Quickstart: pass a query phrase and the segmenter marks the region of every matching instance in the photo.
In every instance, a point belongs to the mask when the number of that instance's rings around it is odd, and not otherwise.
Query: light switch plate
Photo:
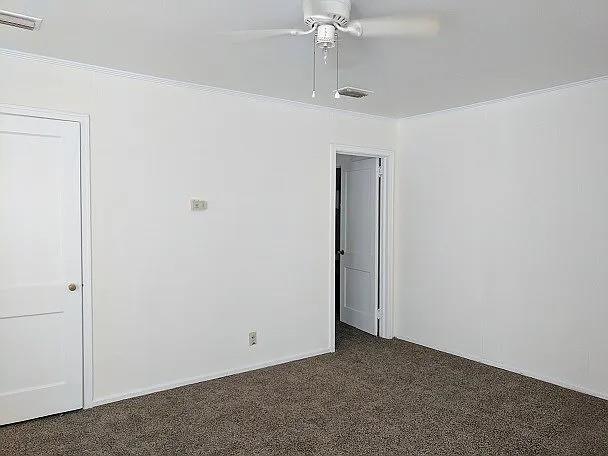
[[[199,211],[206,210],[208,206],[208,205],[207,201],[199,199],[192,198],[190,201],[191,205],[191,210],[194,211]]]

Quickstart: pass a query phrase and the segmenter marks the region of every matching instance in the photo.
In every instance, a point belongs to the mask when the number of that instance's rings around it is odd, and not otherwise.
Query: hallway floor
[[[608,455],[608,402],[589,396],[398,340],[381,340],[340,324],[337,336],[337,353],[331,354],[158,393],[81,411],[39,419],[0,428],[0,454],[5,456],[46,455],[323,455]]]

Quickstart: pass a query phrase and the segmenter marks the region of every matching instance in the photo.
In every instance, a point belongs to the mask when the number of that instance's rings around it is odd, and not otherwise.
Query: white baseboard
[[[330,347],[325,349],[317,350],[298,354],[243,367],[182,379],[138,389],[123,393],[115,394],[93,399],[92,404],[93,407],[118,401],[184,386],[219,378],[277,365],[316,356],[334,352]]]
[[[455,351],[442,347],[420,342],[415,339],[397,336],[398,339],[428,348],[463,358],[483,364],[511,372],[531,378],[549,383],[568,389],[603,399],[608,400],[608,392],[598,392],[582,386],[563,381],[558,379],[504,364],[500,362],[469,354]]]

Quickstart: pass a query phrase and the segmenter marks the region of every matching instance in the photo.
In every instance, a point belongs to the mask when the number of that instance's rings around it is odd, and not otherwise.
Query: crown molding
[[[400,118],[397,120],[408,120],[421,118],[465,110],[475,109],[489,105],[512,101],[520,99],[534,96],[568,89],[608,81],[608,75],[557,85],[549,87],[521,93],[505,97],[488,100],[470,104],[443,109],[426,113],[416,114]]]
[[[284,104],[300,107],[333,114],[345,115],[357,118],[366,118],[386,120],[406,120],[415,119],[465,110],[474,109],[490,105],[572,88],[608,81],[608,75],[562,84],[499,98],[417,114],[402,117],[396,116],[385,116],[359,112],[291,100],[212,86],[143,74],[51,57],[4,48],[0,48],[0,56],[6,56],[26,60],[88,71],[111,76],[133,79],[168,86],[187,88],[213,94],[220,94],[239,97],[252,100]]]
[[[4,48],[0,48],[0,56],[6,56],[19,59],[94,72],[100,74],[143,81],[163,85],[190,89],[212,94],[219,94],[239,97],[251,100],[284,104],[335,114],[346,115],[358,118],[367,118],[387,120],[396,120],[395,117],[377,115],[319,105],[286,99],[228,89],[212,86],[137,73],[79,62],[51,57]]]

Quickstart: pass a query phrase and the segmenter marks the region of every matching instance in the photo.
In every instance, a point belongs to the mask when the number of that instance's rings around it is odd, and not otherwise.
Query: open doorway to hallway
[[[337,154],[336,159],[335,255],[335,308],[337,333],[341,325],[348,325],[373,335],[378,335],[380,312],[379,282],[380,273],[381,193],[382,159],[377,157]]]
[[[393,294],[393,187],[394,151],[355,146],[332,144],[330,148],[330,186],[329,217],[331,230],[329,234],[330,281],[329,306],[330,348],[336,349],[336,334],[339,328],[357,332],[360,331],[391,340],[394,331],[392,310]]]

